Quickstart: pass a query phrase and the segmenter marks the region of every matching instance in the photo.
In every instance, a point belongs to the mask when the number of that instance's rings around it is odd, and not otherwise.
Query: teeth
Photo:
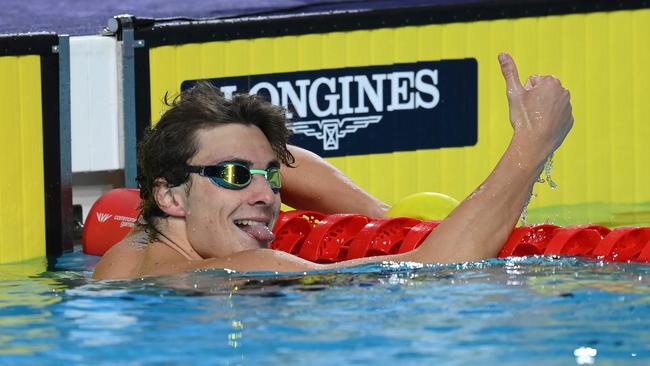
[[[262,225],[267,226],[266,223],[250,220],[235,220],[234,223],[239,226],[245,226]]]

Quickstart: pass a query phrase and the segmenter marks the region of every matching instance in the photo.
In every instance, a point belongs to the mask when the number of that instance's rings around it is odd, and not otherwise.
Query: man
[[[489,177],[443,221],[416,250],[403,254],[364,258],[325,265],[316,264],[283,252],[264,248],[273,237],[270,230],[276,221],[280,205],[280,188],[292,206],[312,209],[350,211],[379,215],[386,210],[385,205],[360,190],[333,168],[308,152],[285,145],[288,137],[282,110],[254,97],[238,96],[227,102],[213,87],[203,84],[183,93],[150,132],[140,146],[141,194],[144,200],[140,223],[148,235],[148,244],[143,245],[143,233],[131,235],[108,251],[97,265],[94,278],[99,279],[171,274],[202,268],[226,268],[239,271],[302,271],[330,269],[383,261],[406,261],[428,263],[471,261],[494,257],[509,235],[517,220],[546,159],[563,141],[573,124],[569,93],[553,76],[531,76],[525,86],[521,85],[514,59],[502,52],[498,58],[506,84],[513,135],[510,145]]]

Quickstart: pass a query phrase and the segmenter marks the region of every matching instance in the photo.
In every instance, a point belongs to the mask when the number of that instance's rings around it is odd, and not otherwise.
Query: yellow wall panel
[[[562,147],[555,153],[551,177],[559,186],[554,190],[543,184],[536,185],[531,210],[560,206],[567,208],[547,218],[572,222],[596,221],[606,223],[621,205],[634,212],[645,210],[650,199],[650,171],[646,168],[650,135],[649,115],[650,53],[650,9],[429,25],[254,39],[159,47],[150,50],[152,113],[154,122],[164,108],[158,101],[165,92],[179,92],[181,82],[188,80],[248,75],[466,58],[475,58],[478,63],[478,142],[476,146],[332,158],[328,159],[374,195],[389,203],[417,191],[439,191],[461,199],[476,188],[496,163],[505,149],[512,133],[508,118],[507,100],[497,58],[499,52],[508,51],[516,58],[523,84],[529,74],[552,74],[558,76],[571,92],[575,119],[574,129]],[[549,211],[542,211],[535,219],[544,220]],[[404,170],[413,170],[414,174],[397,174]]]
[[[0,93],[0,108],[2,112],[0,140],[1,151],[0,162],[3,168],[3,176],[0,180],[0,249],[0,263],[12,262],[45,255],[45,224],[42,119],[40,73],[40,57],[36,56],[0,57]]]
[[[632,140],[636,146],[643,154],[633,160],[630,169],[635,172],[647,172],[643,174],[634,174],[634,180],[636,188],[633,201],[639,202],[647,199],[647,193],[650,189],[650,174],[648,174],[648,162],[646,158],[650,153],[649,143],[650,133],[650,88],[648,88],[648,82],[650,75],[648,68],[650,64],[650,49],[648,37],[650,33],[650,24],[648,12],[633,12],[631,22],[633,26],[631,36],[633,41],[630,56],[632,63],[632,69],[628,71],[632,75],[629,86],[632,90],[632,116],[635,131]]]

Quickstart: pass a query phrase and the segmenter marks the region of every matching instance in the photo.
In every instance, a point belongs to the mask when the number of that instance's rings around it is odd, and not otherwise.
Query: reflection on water
[[[61,301],[59,294],[65,289],[65,285],[44,274],[48,262],[44,259],[35,259],[14,264],[4,264],[0,266],[0,355],[23,354],[29,354],[47,349],[47,345],[40,343],[34,343],[32,339],[56,338],[58,333],[52,322],[52,314],[48,307]]]
[[[588,262],[573,258],[547,257],[516,258],[442,266],[428,266],[399,264],[371,265],[331,272],[279,276],[272,273],[239,274],[220,270],[205,270],[180,275],[119,281],[91,282],[87,256],[76,253],[47,272],[42,261],[16,267],[0,266],[0,364],[196,364],[197,357],[209,364],[291,364],[408,363],[474,364],[478,357],[487,364],[511,365],[526,364],[574,364],[588,360],[598,364],[642,364],[650,358],[650,281],[650,265]]]

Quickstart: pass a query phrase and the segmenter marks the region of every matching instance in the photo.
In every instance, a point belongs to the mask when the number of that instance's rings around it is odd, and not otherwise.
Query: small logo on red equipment
[[[97,212],[96,214],[98,221],[103,223],[105,222],[112,217],[112,214],[103,213]]]

